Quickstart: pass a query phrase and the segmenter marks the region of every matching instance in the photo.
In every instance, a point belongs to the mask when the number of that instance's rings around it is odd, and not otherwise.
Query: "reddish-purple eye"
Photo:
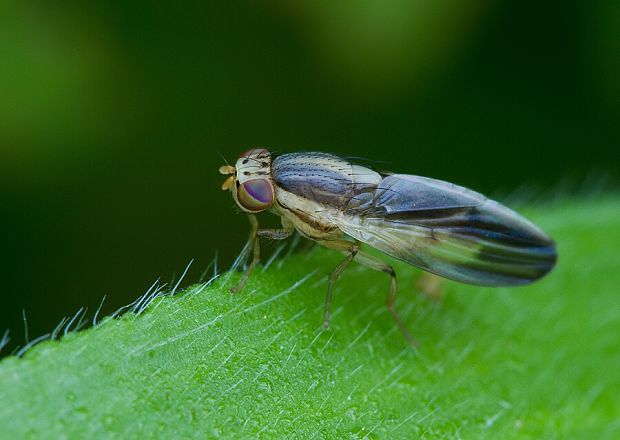
[[[238,203],[242,209],[254,213],[266,210],[272,205],[274,198],[274,192],[273,187],[269,179],[262,178],[258,178],[242,182],[237,188],[236,195]]]

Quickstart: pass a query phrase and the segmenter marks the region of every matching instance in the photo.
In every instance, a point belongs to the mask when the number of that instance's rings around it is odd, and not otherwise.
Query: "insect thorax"
[[[281,156],[274,159],[271,172],[275,187],[276,199],[280,208],[280,213],[291,221],[297,229],[309,238],[320,239],[332,239],[343,235],[335,221],[355,196],[364,191],[373,190],[381,180],[381,176],[372,170],[352,164],[340,158],[324,153],[294,153]]]
[[[344,209],[351,199],[361,192],[375,188],[383,180],[379,174],[367,168],[352,164],[341,158],[326,153],[294,153],[280,156],[274,159],[271,172],[276,187],[310,201],[316,202],[322,205],[339,209]]]

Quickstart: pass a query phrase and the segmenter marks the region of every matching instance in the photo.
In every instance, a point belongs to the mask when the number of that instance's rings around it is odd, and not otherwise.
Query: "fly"
[[[241,154],[234,167],[229,165],[220,167],[220,173],[229,176],[222,186],[222,190],[230,190],[237,205],[249,215],[252,227],[249,242],[253,250],[253,259],[239,282],[231,291],[236,292],[242,289],[260,258],[259,237],[280,241],[291,236],[295,231],[327,248],[342,252],[346,256],[329,275],[323,322],[326,329],[329,324],[334,283],[353,260],[369,268],[390,274],[390,286],[386,301],[387,307],[405,337],[410,343],[414,341],[395,308],[397,288],[395,270],[381,259],[360,250],[362,242],[391,256],[439,276],[465,283],[488,286],[504,286],[528,284],[544,276],[554,267],[557,257],[555,243],[538,227],[514,211],[469,189],[436,179],[404,174],[384,175],[331,154],[314,152],[284,154],[273,158],[267,149],[255,148]],[[281,217],[282,229],[260,229],[255,213],[269,211]]]

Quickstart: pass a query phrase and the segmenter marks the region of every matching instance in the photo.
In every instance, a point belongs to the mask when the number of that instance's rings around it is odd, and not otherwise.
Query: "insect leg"
[[[346,258],[340,262],[332,272],[328,275],[328,288],[324,308],[324,318],[323,325],[326,330],[329,326],[330,316],[330,311],[333,294],[333,285],[338,278],[358,253],[359,247],[356,243],[344,240],[334,240],[332,241],[319,241],[320,244],[328,248],[340,251],[348,254]]]
[[[253,249],[253,258],[245,273],[243,275],[236,286],[229,289],[231,293],[236,293],[243,289],[253,270],[260,260],[260,250],[259,237],[264,237],[270,239],[279,240],[287,238],[293,234],[294,230],[292,223],[287,223],[283,222],[284,229],[259,229],[258,221],[254,215],[249,215],[251,226],[251,231],[249,241],[250,245]]]
[[[273,240],[282,240],[287,238],[292,235],[294,230],[282,229],[259,229],[258,236],[261,237]]]
[[[434,274],[428,272],[424,272],[416,282],[415,285],[418,290],[424,295],[430,299],[436,302],[441,302],[443,297],[442,282],[442,278]]]
[[[390,289],[386,299],[386,303],[387,307],[398,326],[405,339],[414,347],[417,345],[415,341],[406,327],[403,321],[395,308],[395,304],[397,291],[396,275],[394,269],[388,264],[376,257],[362,252],[359,252],[355,261],[362,265],[375,270],[384,272],[389,274],[391,278]]]
[[[273,240],[280,240],[285,239],[289,237],[294,233],[295,229],[293,223],[289,220],[284,217],[281,217],[282,227],[281,229],[258,229],[258,236]]]
[[[251,229],[250,236],[248,240],[248,243],[253,250],[253,257],[252,261],[243,275],[237,284],[237,285],[229,289],[230,293],[236,293],[243,289],[254,267],[260,260],[260,247],[258,237],[258,232],[259,226],[258,221],[255,216],[250,214],[248,217],[251,225]]]

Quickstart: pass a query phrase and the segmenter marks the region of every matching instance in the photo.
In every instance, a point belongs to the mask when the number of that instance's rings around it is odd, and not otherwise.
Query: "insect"
[[[253,249],[253,259],[232,292],[241,291],[260,258],[259,237],[275,240],[285,239],[296,232],[327,248],[342,252],[346,256],[329,275],[323,322],[328,328],[334,283],[353,260],[369,268],[390,274],[390,285],[386,300],[387,307],[406,339],[414,345],[414,341],[395,308],[397,288],[395,270],[381,259],[360,250],[362,242],[391,256],[439,276],[465,283],[489,286],[524,285],[541,278],[553,268],[557,258],[555,243],[538,227],[512,210],[469,189],[436,179],[404,174],[381,174],[331,154],[316,152],[305,152],[285,154],[273,158],[268,150],[256,147],[241,154],[234,167],[229,165],[220,167],[220,173],[229,176],[222,186],[222,190],[230,190],[238,206],[249,215],[252,227],[249,242]],[[261,229],[254,214],[269,211],[281,217],[282,229]]]

